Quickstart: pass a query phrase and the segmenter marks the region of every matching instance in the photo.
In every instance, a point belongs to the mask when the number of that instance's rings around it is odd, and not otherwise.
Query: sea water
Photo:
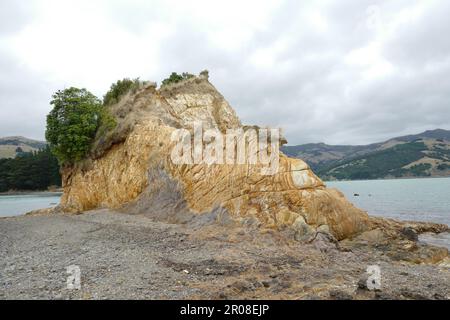
[[[329,188],[335,188],[343,192],[349,201],[350,201],[357,207],[366,211],[371,215],[397,219],[407,221],[420,221],[440,223],[450,225],[450,178],[423,178],[417,179],[378,180],[362,181],[353,181],[325,182]],[[439,235],[425,235],[421,237],[425,241],[450,248],[450,233],[446,233]]]
[[[21,195],[0,195],[0,217],[7,217],[21,215],[34,210],[46,208],[53,207],[59,204],[61,195],[52,193],[53,194],[43,193],[33,193],[35,194]]]

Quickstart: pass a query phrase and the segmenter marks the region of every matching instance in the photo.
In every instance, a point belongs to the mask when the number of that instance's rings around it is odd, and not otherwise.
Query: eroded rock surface
[[[341,239],[368,229],[368,215],[354,207],[338,191],[327,189],[322,181],[313,173],[305,162],[281,155],[278,172],[273,175],[262,175],[261,164],[190,164],[179,165],[173,163],[170,156],[175,144],[170,140],[174,130],[184,128],[191,131],[194,122],[201,122],[205,129],[218,129],[224,132],[228,129],[245,129],[233,110],[223,97],[209,82],[205,73],[198,77],[158,90],[152,85],[142,88],[134,94],[129,94],[110,110],[120,123],[115,130],[105,137],[99,137],[95,143],[91,158],[81,165],[65,169],[63,174],[64,192],[62,203],[63,210],[77,212],[104,207],[117,209],[126,206],[132,211],[132,203],[141,204],[145,202],[148,209],[159,208],[159,215],[174,208],[195,214],[209,213],[218,208],[226,209],[234,219],[256,218],[265,227],[297,227],[300,221],[304,221],[314,229],[326,224],[336,238]],[[160,190],[170,193],[164,196]]]
[[[320,230],[327,230],[332,238],[341,240],[381,227],[385,232],[399,234],[399,225],[380,219],[370,219],[366,213],[353,206],[339,191],[327,188],[303,160],[289,158],[281,154],[279,160],[279,169],[274,175],[263,175],[260,164],[176,164],[170,159],[176,143],[170,138],[176,129],[185,129],[192,133],[193,123],[202,123],[205,129],[217,129],[224,133],[230,129],[246,130],[253,127],[243,126],[233,109],[208,80],[207,72],[199,76],[158,90],[155,84],[147,85],[133,94],[127,94],[118,104],[111,107],[111,112],[118,121],[118,125],[113,131],[96,138],[90,158],[75,167],[65,169],[63,173],[64,192],[61,208],[67,212],[79,212],[100,208],[107,208],[148,215],[159,220],[184,222],[196,216],[210,217],[213,212],[226,212],[232,219],[246,223],[252,221],[265,228],[281,230],[288,228],[299,241],[307,241]]]

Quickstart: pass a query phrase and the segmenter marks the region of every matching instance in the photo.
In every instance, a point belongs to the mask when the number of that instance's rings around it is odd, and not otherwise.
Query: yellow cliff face
[[[61,206],[67,211],[76,212],[102,207],[119,208],[139,198],[146,197],[154,201],[152,195],[160,190],[179,191],[188,210],[195,214],[205,214],[217,208],[226,209],[234,219],[255,218],[266,228],[280,228],[289,227],[298,231],[300,238],[311,230],[328,230],[339,240],[368,229],[369,220],[367,214],[351,205],[338,191],[328,189],[303,161],[280,155],[279,168],[275,174],[262,175],[261,164],[175,164],[170,155],[176,143],[170,139],[176,129],[184,128],[189,131],[193,122],[201,122],[206,128],[217,129],[224,132],[228,129],[244,128],[234,111],[203,75],[173,86],[159,90],[144,88],[133,95],[126,96],[112,111],[119,120],[119,130],[128,130],[124,140],[114,144],[102,155],[88,161],[88,165],[65,169],[63,173],[64,193]],[[166,178],[159,178],[154,172],[163,172],[171,181],[170,187]],[[158,206],[154,207],[163,208],[168,206]]]

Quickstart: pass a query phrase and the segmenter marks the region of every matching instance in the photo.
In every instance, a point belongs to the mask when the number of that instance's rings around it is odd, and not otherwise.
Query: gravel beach
[[[418,264],[405,261],[388,248],[375,248],[356,242],[334,244],[319,238],[307,245],[290,240],[283,233],[243,226],[221,226],[214,224],[195,227],[189,225],[155,222],[144,216],[126,214],[105,210],[97,210],[78,215],[64,215],[60,214],[24,216],[0,219],[0,299],[450,299],[450,274],[448,258],[439,264]],[[381,271],[381,290],[369,291],[364,285],[366,270],[369,265],[378,265]],[[79,266],[81,273],[81,286],[80,290],[67,288],[67,266]],[[423,255],[425,251],[417,250],[418,254]]]

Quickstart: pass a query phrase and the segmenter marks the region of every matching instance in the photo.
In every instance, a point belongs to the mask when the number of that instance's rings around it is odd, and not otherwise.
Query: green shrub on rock
[[[110,89],[105,95],[103,99],[103,104],[106,106],[114,104],[119,102],[121,97],[128,93],[130,91],[134,92],[141,86],[141,82],[138,78],[134,79],[124,78],[123,80],[119,80],[111,85]]]
[[[192,78],[195,75],[185,72],[180,75],[175,72],[171,72],[173,73],[167,78],[162,81],[162,84],[163,86],[171,84],[180,82],[180,81]]]

